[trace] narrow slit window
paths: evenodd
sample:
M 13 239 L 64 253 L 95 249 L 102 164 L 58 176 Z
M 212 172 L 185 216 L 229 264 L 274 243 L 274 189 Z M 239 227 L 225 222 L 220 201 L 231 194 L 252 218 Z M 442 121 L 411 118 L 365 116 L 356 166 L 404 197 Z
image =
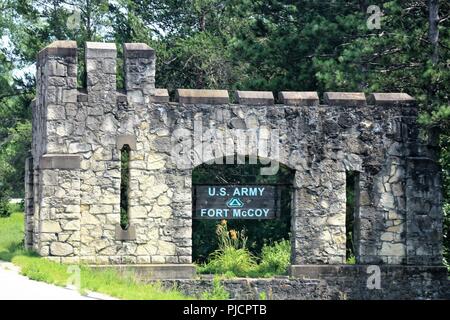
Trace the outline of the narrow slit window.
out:
M 354 231 L 355 219 L 355 215 L 357 211 L 358 201 L 358 197 L 359 173 L 355 171 L 347 171 L 346 174 L 346 233 L 346 260 L 347 264 L 356 264 L 355 249 L 355 235 Z
M 121 150 L 121 176 L 120 199 L 120 225 L 123 230 L 128 229 L 129 223 L 128 205 L 129 201 L 128 195 L 129 193 L 129 168 L 130 148 L 128 144 L 125 144 Z

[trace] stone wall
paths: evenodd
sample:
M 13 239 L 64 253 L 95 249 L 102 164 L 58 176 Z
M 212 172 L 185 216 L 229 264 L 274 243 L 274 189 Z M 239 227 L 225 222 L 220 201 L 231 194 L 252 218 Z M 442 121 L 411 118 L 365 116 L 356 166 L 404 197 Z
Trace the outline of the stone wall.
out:
M 372 94 L 367 101 L 363 93 L 325 93 L 322 105 L 316 92 L 282 92 L 276 102 L 271 92 L 236 92 L 238 104 L 230 104 L 227 90 L 177 90 L 176 102 L 169 102 L 167 90 L 155 88 L 155 52 L 145 44 L 124 44 L 125 91 L 116 90 L 116 49 L 114 44 L 86 43 L 87 89 L 76 89 L 77 62 L 75 41 L 57 41 L 40 52 L 37 67 L 37 96 L 33 108 L 33 164 L 27 174 L 27 223 L 28 245 L 45 257 L 62 262 L 83 262 L 100 265 L 143 264 L 170 264 L 183 265 L 192 263 L 192 168 L 208 161 L 236 155 L 263 159 L 272 170 L 279 162 L 295 170 L 292 222 L 292 265 L 345 264 L 346 174 L 357 171 L 357 211 L 355 217 L 356 258 L 359 264 L 420 265 L 441 265 L 442 219 L 439 170 L 432 141 L 419 140 L 416 109 L 413 99 L 405 94 Z M 121 149 L 125 145 L 130 147 L 129 227 L 124 231 L 120 226 Z
M 446 268 L 440 267 L 417 267 L 395 266 L 382 266 L 380 276 L 380 288 L 374 288 L 367 284 L 368 277 L 372 274 L 367 272 L 367 266 L 318 266 L 304 268 L 296 278 L 283 277 L 262 279 L 239 278 L 235 279 L 220 279 L 220 284 L 228 292 L 230 299 L 257 300 L 263 299 L 272 300 L 375 300 L 391 299 L 398 300 L 450 299 L 450 282 L 447 278 Z M 188 295 L 200 297 L 206 292 L 212 292 L 214 287 L 212 277 L 204 277 L 200 279 L 166 280 L 157 281 L 167 288 L 176 288 Z

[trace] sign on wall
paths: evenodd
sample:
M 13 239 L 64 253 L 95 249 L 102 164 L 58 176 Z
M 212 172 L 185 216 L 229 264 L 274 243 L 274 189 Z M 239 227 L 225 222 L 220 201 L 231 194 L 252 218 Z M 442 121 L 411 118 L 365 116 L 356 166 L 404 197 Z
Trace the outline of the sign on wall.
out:
M 276 185 L 196 185 L 194 191 L 195 206 L 194 213 L 194 219 L 274 219 L 278 214 L 279 191 Z

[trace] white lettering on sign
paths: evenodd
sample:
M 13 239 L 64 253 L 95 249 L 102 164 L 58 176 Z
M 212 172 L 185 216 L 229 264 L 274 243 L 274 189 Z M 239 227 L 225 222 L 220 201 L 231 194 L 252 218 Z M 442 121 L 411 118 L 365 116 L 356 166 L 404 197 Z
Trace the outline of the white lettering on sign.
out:
M 233 196 L 262 196 L 265 188 L 263 187 L 244 187 L 240 188 L 238 187 L 234 189 Z
M 238 209 L 233 209 L 233 217 L 236 218 L 256 217 L 257 218 L 267 217 L 270 211 L 270 209 L 250 209 L 246 210 Z
M 227 186 L 213 185 L 211 186 L 196 186 L 195 193 L 195 207 L 194 218 L 205 219 L 275 219 L 277 211 L 277 202 L 278 191 L 275 185 L 231 185 Z
M 217 195 L 221 196 L 225 196 L 227 195 L 226 190 L 226 188 L 225 187 L 221 187 L 217 193 Z M 215 196 L 216 194 L 216 188 L 212 187 L 209 187 L 208 190 L 208 195 L 211 196 Z
M 201 209 L 200 211 L 201 217 L 222 218 L 227 218 L 228 216 L 229 209 Z

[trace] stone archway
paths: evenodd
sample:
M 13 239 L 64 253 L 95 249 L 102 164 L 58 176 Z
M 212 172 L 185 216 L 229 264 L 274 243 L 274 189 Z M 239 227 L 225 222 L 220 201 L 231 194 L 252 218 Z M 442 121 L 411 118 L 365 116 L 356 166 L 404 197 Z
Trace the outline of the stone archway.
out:
M 192 181 L 193 195 L 193 261 L 200 262 L 205 262 L 208 255 L 217 249 L 216 244 L 215 226 L 223 219 L 228 221 L 226 228 L 236 230 L 245 230 L 247 248 L 253 253 L 259 256 L 263 244 L 272 244 L 276 241 L 291 240 L 292 229 L 291 225 L 292 215 L 292 192 L 294 171 L 283 164 L 277 164 L 278 170 L 272 175 L 261 175 L 261 169 L 266 166 L 259 161 L 251 165 L 248 157 L 242 157 L 242 162 L 238 165 L 236 155 L 234 163 L 225 164 L 225 159 L 219 159 L 218 163 L 202 164 L 194 168 Z M 225 193 L 244 186 L 244 190 L 250 193 L 239 194 L 237 197 L 250 195 L 246 199 L 251 202 L 261 196 L 264 200 L 259 199 L 258 205 L 245 206 L 235 210 L 255 210 L 255 214 L 259 213 L 263 216 L 263 210 L 267 211 L 267 218 L 246 217 L 232 218 L 232 209 L 228 209 L 227 201 L 236 197 Z M 198 207 L 206 206 L 196 200 L 196 191 L 199 189 L 212 188 L 215 194 L 206 196 L 215 202 L 214 206 L 220 206 L 219 215 L 214 218 L 210 216 L 199 218 Z M 216 201 L 218 196 L 219 190 L 223 190 L 225 195 Z M 227 217 L 221 215 L 224 207 L 227 212 Z M 268 163 L 267 159 L 263 159 L 263 163 Z M 261 190 L 261 195 L 256 191 Z M 216 212 L 213 208 L 209 210 Z M 207 195 L 203 194 L 202 199 Z M 267 206 L 263 208 L 259 205 Z

